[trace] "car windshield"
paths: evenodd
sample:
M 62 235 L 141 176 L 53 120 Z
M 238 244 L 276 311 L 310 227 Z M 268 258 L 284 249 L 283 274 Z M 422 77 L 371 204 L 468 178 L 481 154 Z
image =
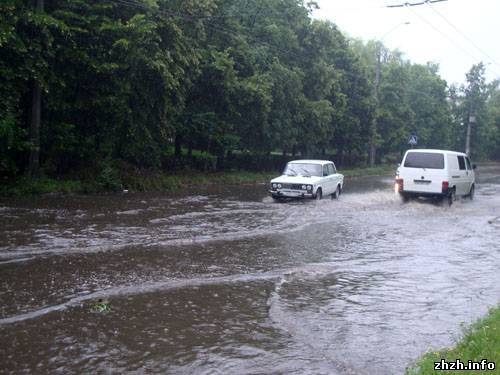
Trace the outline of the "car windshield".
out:
M 414 152 L 409 152 L 406 157 L 404 167 L 413 168 L 439 169 L 444 169 L 444 155 L 440 153 L 415 152 Z
M 291 176 L 298 176 L 296 175 L 305 176 L 322 176 L 322 167 L 320 164 L 300 163 L 288 163 L 283 173 L 283 174 Z

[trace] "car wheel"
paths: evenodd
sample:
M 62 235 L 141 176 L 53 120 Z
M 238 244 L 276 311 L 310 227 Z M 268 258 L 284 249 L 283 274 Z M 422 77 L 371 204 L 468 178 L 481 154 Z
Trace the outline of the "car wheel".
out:
M 315 200 L 321 200 L 322 198 L 322 189 L 320 188 L 318 188 L 316 192 L 315 198 L 317 199 Z
M 340 185 L 338 185 L 335 192 L 331 195 L 331 198 L 334 199 L 339 199 L 341 192 Z
M 470 191 L 468 195 L 469 199 L 472 200 L 474 199 L 475 189 L 474 183 L 471 187 Z

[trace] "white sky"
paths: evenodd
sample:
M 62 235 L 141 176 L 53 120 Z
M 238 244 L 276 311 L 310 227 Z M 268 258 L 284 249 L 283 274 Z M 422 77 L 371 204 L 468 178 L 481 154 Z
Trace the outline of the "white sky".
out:
M 421 2 L 421 0 L 315 0 L 321 8 L 313 13 L 314 18 L 331 20 L 344 32 L 351 36 L 365 40 L 374 39 L 382 40 L 385 45 L 391 49 L 398 49 L 405 53 L 405 57 L 416 63 L 437 62 L 440 67 L 440 75 L 449 83 L 464 83 L 466 73 L 475 62 L 483 61 L 486 65 L 486 76 L 489 81 L 500 77 L 500 0 L 448 0 L 444 2 L 401 8 L 385 8 L 386 5 Z

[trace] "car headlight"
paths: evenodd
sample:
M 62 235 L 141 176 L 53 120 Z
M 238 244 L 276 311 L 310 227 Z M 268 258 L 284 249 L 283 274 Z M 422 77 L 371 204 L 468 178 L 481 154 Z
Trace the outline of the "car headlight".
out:
M 306 190 L 307 188 L 307 186 L 306 185 L 302 185 L 301 188 L 302 190 Z
M 311 185 L 307 185 L 307 190 L 312 190 L 313 188 L 313 186 Z
M 277 188 L 277 184 L 275 183 L 273 183 L 272 186 L 273 189 L 276 189 Z
M 277 184 L 277 188 L 282 188 L 282 184 Z

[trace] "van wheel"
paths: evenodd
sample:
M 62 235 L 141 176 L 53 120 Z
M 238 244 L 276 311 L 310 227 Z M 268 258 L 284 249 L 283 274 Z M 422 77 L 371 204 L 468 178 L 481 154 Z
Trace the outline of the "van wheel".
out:
M 403 203 L 408 203 L 410 200 L 410 196 L 406 194 L 400 194 L 401 199 Z
M 453 188 L 448 195 L 446 199 L 449 206 L 451 206 L 456 199 L 456 193 L 454 188 Z
M 334 199 L 339 199 L 341 192 L 340 185 L 338 185 L 335 192 L 331 195 L 331 198 Z
M 474 183 L 471 187 L 470 191 L 468 195 L 469 199 L 472 200 L 474 199 L 475 189 Z
M 317 200 L 321 200 L 322 198 L 322 192 L 321 188 L 318 188 L 316 192 L 315 199 Z

